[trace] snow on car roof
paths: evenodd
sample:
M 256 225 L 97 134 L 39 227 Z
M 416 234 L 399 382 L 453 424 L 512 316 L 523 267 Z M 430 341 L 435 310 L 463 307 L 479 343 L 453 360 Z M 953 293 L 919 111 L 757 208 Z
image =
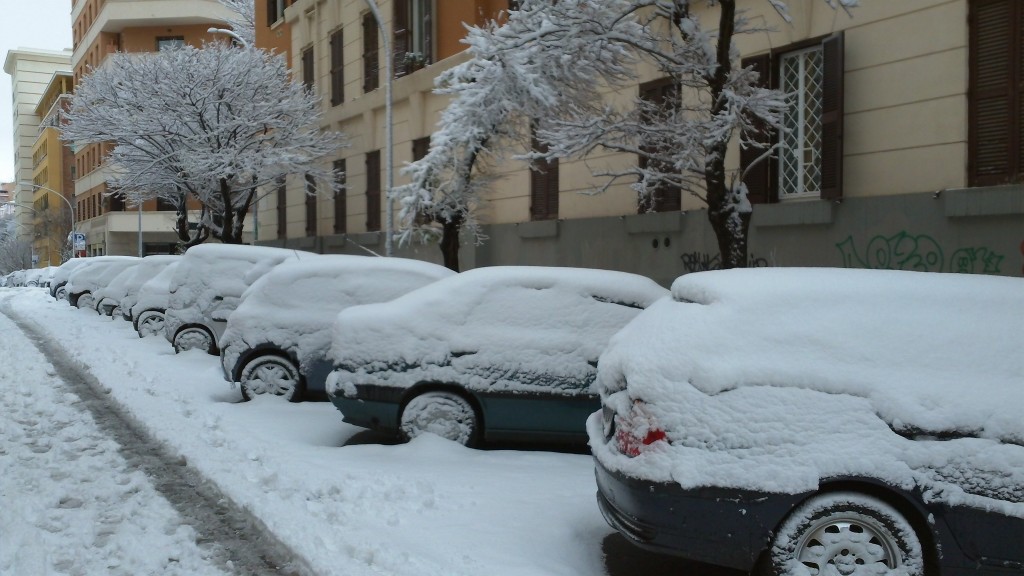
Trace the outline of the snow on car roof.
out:
M 673 298 L 658 302 L 612 338 L 600 361 L 597 388 L 620 412 L 639 399 L 666 430 L 684 431 L 689 460 L 677 467 L 663 454 L 647 459 L 645 472 L 696 486 L 706 482 L 786 491 L 813 488 L 818 478 L 858 472 L 873 466 L 875 476 L 910 485 L 921 479 L 896 469 L 917 457 L 924 468 L 941 459 L 968 458 L 992 463 L 1024 445 L 1024 329 L 1024 280 L 1004 277 L 895 271 L 773 268 L 706 272 L 682 276 L 672 285 Z M 912 455 L 906 441 L 923 451 L 922 445 L 891 433 L 894 429 L 909 437 L 967 437 L 968 444 L 933 442 L 935 452 Z M 766 473 L 757 457 L 761 454 L 785 465 Z M 803 467 L 813 453 L 817 469 Z M 794 446 L 791 461 L 782 454 Z M 601 448 L 594 455 L 608 456 Z
M 322 255 L 315 259 L 304 259 L 284 262 L 262 277 L 246 290 L 237 309 L 233 311 L 221 341 L 222 350 L 226 356 L 239 353 L 244 347 L 262 343 L 273 343 L 286 348 L 296 347 L 301 362 L 308 353 L 326 350 L 330 337 L 329 328 L 339 310 L 354 305 L 387 301 L 429 283 L 454 274 L 451 270 L 434 264 L 410 259 L 337 255 Z
M 142 285 L 154 277 L 167 266 L 181 258 L 176 255 L 151 255 L 143 258 L 134 266 L 121 272 L 108 282 L 106 286 L 96 291 L 96 298 L 111 298 L 119 301 L 127 295 L 136 293 Z
M 168 305 L 170 280 L 181 260 L 177 260 L 169 265 L 152 278 L 142 285 L 136 295 L 136 301 L 132 308 L 132 314 L 136 315 L 146 310 L 154 309 L 163 311 Z

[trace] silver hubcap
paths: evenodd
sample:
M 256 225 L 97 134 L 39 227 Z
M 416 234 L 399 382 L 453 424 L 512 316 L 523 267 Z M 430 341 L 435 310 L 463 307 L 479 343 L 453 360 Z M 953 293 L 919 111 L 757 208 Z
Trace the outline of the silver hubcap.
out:
M 893 542 L 887 531 L 869 517 L 837 516 L 823 519 L 806 533 L 796 549 L 796 559 L 807 567 L 812 575 L 829 576 L 841 576 L 884 574 L 900 565 L 900 554 L 897 544 Z
M 433 433 L 443 438 L 467 445 L 472 438 L 476 427 L 476 417 L 473 409 L 465 400 L 453 394 L 447 393 L 426 393 L 412 399 L 403 410 L 401 422 L 401 431 L 406 438 L 412 439 L 425 432 Z
M 248 393 L 256 395 L 260 394 L 287 395 L 293 391 L 296 385 L 296 376 L 291 368 L 276 361 L 263 361 L 247 372 L 247 378 L 243 378 L 243 383 Z
M 79 297 L 78 303 L 78 307 L 84 309 L 94 308 L 95 301 L 91 294 L 86 294 Z
M 141 318 L 139 324 L 139 331 L 142 336 L 149 336 L 159 334 L 163 328 L 163 319 L 158 315 L 151 315 Z
M 194 349 L 209 350 L 210 339 L 206 333 L 197 329 L 189 329 L 180 333 L 176 339 L 176 346 L 179 351 L 186 351 Z

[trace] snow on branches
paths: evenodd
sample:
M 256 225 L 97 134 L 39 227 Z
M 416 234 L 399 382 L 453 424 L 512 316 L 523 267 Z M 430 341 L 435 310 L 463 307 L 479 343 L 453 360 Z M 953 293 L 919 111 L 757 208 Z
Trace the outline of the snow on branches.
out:
M 333 190 L 336 178 L 324 160 L 344 145 L 341 134 L 320 129 L 319 99 L 291 78 L 282 57 L 258 49 L 213 42 L 200 49 L 190 46 L 153 53 L 117 53 L 82 79 L 74 96 L 62 138 L 80 145 L 109 142 L 114 148 L 106 159 L 113 175 L 108 180 L 109 188 L 134 203 L 157 197 L 174 202 L 179 212 L 179 236 L 190 245 L 203 240 L 198 235 L 186 236 L 187 220 L 181 228 L 187 199 L 196 199 L 202 207 L 198 234 L 207 233 L 226 243 L 241 243 L 243 220 L 261 186 L 270 185 L 286 174 L 304 174 L 321 183 L 320 190 Z

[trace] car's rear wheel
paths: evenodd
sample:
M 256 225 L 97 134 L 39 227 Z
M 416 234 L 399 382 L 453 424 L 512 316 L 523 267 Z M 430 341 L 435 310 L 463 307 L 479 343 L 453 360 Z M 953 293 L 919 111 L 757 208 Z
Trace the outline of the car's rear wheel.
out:
M 301 398 L 301 388 L 299 371 L 291 361 L 279 356 L 268 355 L 255 358 L 249 361 L 241 371 L 240 379 L 242 396 L 247 401 L 256 395 L 269 394 L 280 396 L 291 402 L 298 402 Z
M 897 572 L 911 576 L 921 576 L 924 572 L 924 563 L 920 541 L 913 528 L 899 512 L 880 499 L 852 492 L 840 492 L 816 496 L 793 511 L 779 529 L 769 553 L 766 573 L 778 576 L 789 574 L 809 574 L 813 576 L 875 576 Z
M 57 300 L 66 299 L 67 297 L 67 292 L 66 287 L 62 286 L 57 289 L 55 293 L 55 297 Z
M 94 297 L 90 292 L 86 292 L 81 294 L 78 298 L 76 302 L 76 307 L 80 309 L 95 309 L 96 302 Z
M 120 305 L 115 305 L 111 310 L 109 315 L 112 319 L 116 319 L 122 317 L 122 313 Z
M 164 318 L 162 313 L 154 311 L 146 311 L 141 314 L 138 320 L 138 332 L 140 337 L 144 338 L 150 336 L 162 334 L 164 327 Z
M 186 351 L 196 349 L 204 351 L 211 355 L 215 354 L 215 347 L 214 340 L 211 334 L 203 328 L 197 327 L 188 327 L 181 330 L 175 334 L 173 341 L 173 346 L 176 353 L 180 353 Z
M 455 393 L 444 391 L 429 391 L 414 397 L 403 407 L 400 420 L 400 434 L 406 440 L 413 439 L 426 431 L 467 446 L 473 446 L 477 442 L 480 431 L 479 418 L 474 408 L 467 399 Z

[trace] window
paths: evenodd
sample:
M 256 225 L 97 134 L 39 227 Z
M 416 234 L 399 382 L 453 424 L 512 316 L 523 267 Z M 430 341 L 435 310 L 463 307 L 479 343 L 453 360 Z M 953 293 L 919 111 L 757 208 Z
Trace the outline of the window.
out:
M 531 196 L 530 215 L 530 220 L 552 220 L 558 218 L 559 180 L 558 159 L 554 158 L 549 160 L 536 160 L 530 167 L 530 192 Z M 531 138 L 532 151 L 540 153 L 546 153 L 548 149 L 546 143 L 539 141 L 534 134 Z
M 659 111 L 670 112 L 677 110 L 681 105 L 680 86 L 667 77 L 640 85 L 640 99 L 650 104 Z M 638 201 L 638 213 L 681 211 L 681 190 L 679 186 L 660 181 L 649 194 L 641 197 Z M 641 149 L 644 153 L 639 156 L 639 168 L 665 174 L 672 174 L 673 168 L 665 162 L 657 160 L 660 152 L 653 144 L 641 144 Z M 644 123 L 655 122 L 648 113 L 644 119 Z
M 277 198 L 277 238 L 282 239 L 287 238 L 287 190 L 286 177 L 282 176 L 277 179 L 277 190 L 276 194 Z
M 343 70 L 344 66 L 343 49 L 343 35 L 341 29 L 331 34 L 330 43 L 330 75 L 331 97 L 331 105 L 336 106 L 340 104 L 344 101 L 344 81 Z
M 425 157 L 429 151 L 431 138 L 428 136 L 412 140 L 412 160 L 415 162 Z M 418 213 L 415 217 L 415 223 L 420 226 L 424 226 L 433 221 L 434 216 L 431 214 Z
M 315 179 L 310 175 L 306 175 L 305 180 L 305 196 L 306 218 L 306 227 L 305 231 L 307 237 L 315 237 L 317 234 L 317 191 Z
M 968 183 L 973 186 L 985 186 L 1024 181 L 1024 49 L 1015 49 L 1024 45 L 1024 5 L 1017 0 L 974 0 L 971 4 L 969 58 Z
M 760 75 L 761 82 L 792 95 L 791 105 L 781 119 L 788 130 L 781 135 L 765 132 L 764 140 L 778 146 L 771 158 L 752 166 L 754 160 L 763 154 L 763 150 L 753 149 L 741 150 L 741 162 L 751 203 L 773 202 L 804 198 L 839 199 L 842 195 L 842 150 L 844 49 L 842 33 L 823 39 L 818 39 L 783 48 L 771 53 L 744 59 L 741 65 L 753 67 Z
M 307 90 L 312 91 L 314 86 L 315 79 L 314 56 L 313 48 L 310 47 L 302 51 L 301 55 L 302 69 L 302 79 L 303 85 Z
M 172 211 L 177 212 L 177 208 L 176 204 L 172 201 L 158 196 L 156 205 L 158 211 Z
M 108 207 L 109 205 L 109 211 L 115 212 L 113 211 L 121 212 L 125 211 L 125 203 L 123 195 L 119 193 L 114 193 L 109 196 Z
M 339 234 L 346 233 L 347 229 L 347 192 L 345 188 L 347 177 L 346 159 L 335 160 L 333 165 L 336 188 L 334 194 L 334 233 Z
M 366 225 L 366 231 L 379 231 L 381 227 L 381 179 L 380 150 L 370 152 L 366 154 L 366 202 L 367 206 Z
M 433 54 L 432 46 L 433 38 L 432 28 L 433 24 L 432 7 L 433 0 L 394 0 L 393 6 L 394 12 L 393 28 L 394 32 L 394 73 L 396 77 L 406 75 L 431 63 Z
M 270 27 L 280 20 L 284 19 L 284 11 L 286 7 L 286 0 L 267 0 L 267 9 L 268 19 L 267 26 Z
M 378 29 L 376 20 L 372 13 L 365 13 L 362 20 L 363 44 L 363 89 L 364 93 L 372 91 L 378 88 L 379 84 L 379 64 L 378 41 Z
M 165 37 L 156 37 L 156 47 L 157 51 L 173 49 L 184 47 L 185 44 L 183 36 L 169 36 Z

